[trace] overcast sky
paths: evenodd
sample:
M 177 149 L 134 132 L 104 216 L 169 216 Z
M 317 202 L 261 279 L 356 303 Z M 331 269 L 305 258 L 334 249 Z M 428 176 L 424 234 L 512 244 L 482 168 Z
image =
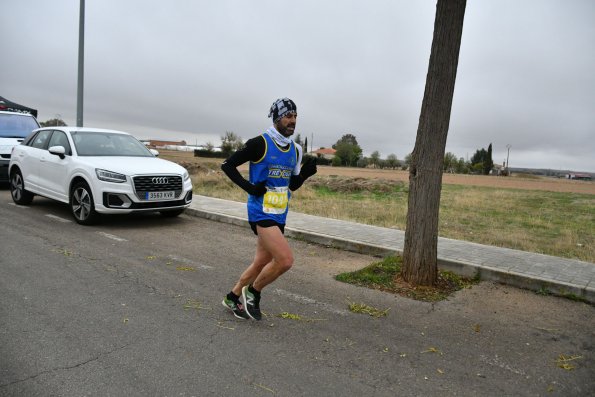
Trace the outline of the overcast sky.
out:
M 294 1 L 198 0 L 86 0 L 84 125 L 125 130 L 140 138 L 186 140 L 189 144 L 220 143 L 220 137 L 231 130 L 246 140 L 262 132 L 271 124 L 266 115 L 274 99 L 287 96 L 297 103 L 299 117 L 296 131 L 316 146 L 331 147 L 344 133 L 354 134 L 366 155 L 378 150 L 383 158 L 394 153 L 400 160 L 413 150 L 428 64 L 435 14 L 435 1 L 375 0 Z M 446 150 L 466 159 L 492 142 L 494 163 L 504 162 L 510 144 L 510 167 L 552 168 L 595 172 L 595 0 L 468 0 L 450 126 Z M 59 116 L 70 125 L 76 125 L 79 0 L 0 0 L 0 96 L 39 110 L 40 122 Z

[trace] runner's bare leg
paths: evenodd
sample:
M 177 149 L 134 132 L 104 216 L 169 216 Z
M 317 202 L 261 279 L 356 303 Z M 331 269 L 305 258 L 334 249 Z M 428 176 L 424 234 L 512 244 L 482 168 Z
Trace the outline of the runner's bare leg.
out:
M 245 270 L 232 290 L 235 294 L 240 295 L 242 287 L 251 283 L 256 290 L 260 291 L 275 280 L 281 275 L 291 268 L 294 260 L 291 249 L 287 241 L 278 227 L 265 227 L 257 226 L 258 236 L 257 248 L 254 260 L 249 267 Z

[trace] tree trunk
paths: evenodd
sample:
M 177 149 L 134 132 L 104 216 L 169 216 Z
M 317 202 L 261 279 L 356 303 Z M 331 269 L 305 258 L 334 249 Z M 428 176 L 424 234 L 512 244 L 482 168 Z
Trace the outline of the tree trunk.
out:
M 409 177 L 410 184 L 409 188 L 407 220 L 402 270 L 401 274 L 404 280 L 416 285 L 433 285 L 437 278 L 437 249 L 439 208 L 442 178 L 443 163 L 456 77 L 463 24 L 466 0 L 438 0 L 430 59 L 415 146 L 412 153 Z

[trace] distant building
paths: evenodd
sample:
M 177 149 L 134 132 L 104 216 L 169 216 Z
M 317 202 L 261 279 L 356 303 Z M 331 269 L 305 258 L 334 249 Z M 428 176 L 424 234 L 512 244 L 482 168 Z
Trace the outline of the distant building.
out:
M 590 174 L 578 173 L 569 173 L 571 174 L 566 174 L 566 179 L 577 180 L 588 180 L 588 181 L 592 180 L 592 178 Z
M 147 141 L 143 141 L 148 147 L 153 148 L 164 148 L 167 146 L 185 146 L 187 145 L 186 141 L 182 140 L 183 141 L 173 141 L 153 140 L 149 140 Z
M 332 160 L 335 156 L 336 150 L 331 148 L 322 148 L 315 151 L 310 152 L 310 154 L 316 155 L 318 157 L 322 157 L 326 159 Z

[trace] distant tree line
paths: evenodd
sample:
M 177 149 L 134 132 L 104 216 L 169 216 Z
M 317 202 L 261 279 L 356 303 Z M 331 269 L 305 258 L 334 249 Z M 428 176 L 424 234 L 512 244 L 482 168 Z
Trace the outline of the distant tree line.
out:
M 369 167 L 381 169 L 398 169 L 407 170 L 411 162 L 411 154 L 406 155 L 403 160 L 399 160 L 395 154 L 390 154 L 384 159 L 382 159 L 379 151 L 375 151 L 368 157 L 363 156 L 363 152 L 354 134 L 345 134 L 332 146 L 336 151 L 333 159 L 330 163 L 334 166 Z M 472 174 L 483 174 L 488 175 L 494 167 L 492 156 L 492 144 L 490 143 L 487 150 L 483 148 L 477 150 L 469 162 L 451 152 L 445 153 L 443 164 L 443 171 L 451 173 Z
M 411 154 L 406 155 L 403 160 L 399 160 L 395 154 L 389 154 L 385 159 L 381 158 L 380 151 L 374 151 L 369 157 L 363 156 L 363 151 L 354 134 L 346 133 L 331 147 L 336 151 L 332 159 L 328 159 L 321 156 L 317 156 L 318 165 L 330 165 L 338 167 L 357 167 L 364 168 L 368 167 L 380 169 L 398 169 L 407 170 L 411 162 Z M 477 150 L 469 161 L 450 152 L 445 153 L 443 163 L 443 171 L 448 173 L 471 174 L 481 174 L 488 175 L 494 167 L 492 156 L 492 144 L 490 143 L 487 149 L 482 148 Z M 241 137 L 231 131 L 226 131 L 222 137 L 221 152 L 215 152 L 212 144 L 207 144 L 207 148 L 194 150 L 195 156 L 226 158 L 244 146 L 244 142 Z M 304 156 L 308 156 L 308 138 L 303 139 L 298 133 L 293 140 L 303 147 Z

